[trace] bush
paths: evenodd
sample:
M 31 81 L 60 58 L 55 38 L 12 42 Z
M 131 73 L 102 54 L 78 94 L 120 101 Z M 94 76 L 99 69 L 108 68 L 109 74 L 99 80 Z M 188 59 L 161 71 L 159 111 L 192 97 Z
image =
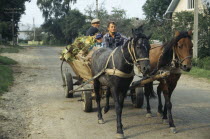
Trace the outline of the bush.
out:
M 202 58 L 195 60 L 194 58 L 193 60 L 193 64 L 192 62 L 193 66 L 195 66 L 206 70 L 210 70 L 210 57 L 204 57 L 206 58 Z

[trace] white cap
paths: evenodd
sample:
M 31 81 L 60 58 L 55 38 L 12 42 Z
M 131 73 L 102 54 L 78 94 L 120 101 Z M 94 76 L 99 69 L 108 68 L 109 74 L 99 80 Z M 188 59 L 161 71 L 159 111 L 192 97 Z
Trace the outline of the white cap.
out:
M 91 24 L 93 24 L 101 21 L 98 19 L 94 19 L 91 21 Z

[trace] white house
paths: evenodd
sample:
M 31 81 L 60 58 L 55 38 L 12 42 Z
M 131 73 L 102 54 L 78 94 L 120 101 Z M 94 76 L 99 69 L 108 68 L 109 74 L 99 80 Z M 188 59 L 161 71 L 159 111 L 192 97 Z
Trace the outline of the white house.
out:
M 196 0 L 172 0 L 169 6 L 164 15 L 164 17 L 169 18 L 174 17 L 175 13 L 185 11 L 192 11 L 193 13 L 194 9 L 194 1 Z M 208 2 L 210 5 L 210 0 L 198 0 L 198 7 L 201 12 L 206 6 Z

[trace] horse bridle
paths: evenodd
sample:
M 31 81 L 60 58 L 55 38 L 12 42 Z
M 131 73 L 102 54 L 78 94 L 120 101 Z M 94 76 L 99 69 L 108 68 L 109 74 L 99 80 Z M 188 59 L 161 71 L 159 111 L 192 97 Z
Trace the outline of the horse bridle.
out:
M 192 58 L 192 54 L 191 56 L 186 56 L 185 58 L 181 59 L 177 53 L 176 55 L 178 59 L 175 59 L 175 63 L 176 62 L 180 65 L 187 59 L 191 59 Z M 174 48 L 174 50 L 174 55 L 176 52 Z
M 141 61 L 149 61 L 149 58 L 136 58 L 136 56 L 134 48 L 134 40 L 133 38 L 130 42 L 129 40 L 128 47 L 128 51 L 132 59 L 132 62 L 134 63 L 131 63 L 126 59 L 124 55 L 123 46 L 121 46 L 121 50 L 123 57 L 127 64 L 132 65 L 132 66 L 135 65 L 139 65 L 138 62 Z

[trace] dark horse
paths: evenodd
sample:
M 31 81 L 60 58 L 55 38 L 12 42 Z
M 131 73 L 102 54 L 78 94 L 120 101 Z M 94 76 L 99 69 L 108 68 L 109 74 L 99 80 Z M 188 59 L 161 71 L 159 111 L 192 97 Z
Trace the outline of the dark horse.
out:
M 158 115 L 163 115 L 163 122 L 166 123 L 166 120 L 169 117 L 169 124 L 170 128 L 173 133 L 176 133 L 176 130 L 172 116 L 172 112 L 171 111 L 172 107 L 171 98 L 172 93 L 174 90 L 181 75 L 181 70 L 189 72 L 191 68 L 192 49 L 193 45 L 191 41 L 192 32 L 191 31 L 185 32 L 180 32 L 176 31 L 175 36 L 172 40 L 165 44 L 161 46 L 162 45 L 151 45 L 150 55 L 150 59 L 151 71 L 156 71 L 159 69 L 163 69 L 170 70 L 170 76 L 167 77 L 163 79 L 159 79 L 160 83 L 157 88 L 158 100 L 159 104 L 158 105 Z M 147 117 L 151 117 L 151 110 L 149 100 L 149 95 L 150 97 L 153 92 L 152 83 L 150 83 L 145 85 L 145 94 L 147 101 Z M 162 91 L 165 99 L 164 111 L 163 109 L 162 111 L 161 93 Z M 168 113 L 168 117 L 167 116 L 167 111 Z
M 141 32 L 134 30 L 132 30 L 133 36 L 133 38 L 129 39 L 123 46 L 119 47 L 118 47 L 114 50 L 112 50 L 108 48 L 103 48 L 96 50 L 92 56 L 91 67 L 93 77 L 94 76 L 101 72 L 104 68 L 109 69 L 115 69 L 119 70 L 125 74 L 130 75 L 128 74 L 132 75 L 128 77 L 121 77 L 104 73 L 100 76 L 94 80 L 94 89 L 96 97 L 97 106 L 98 114 L 98 120 L 99 124 L 105 123 L 104 122 L 102 116 L 100 102 L 101 97 L 100 94 L 100 90 L 102 85 L 108 87 L 107 92 L 111 92 L 114 100 L 116 113 L 117 117 L 117 138 L 123 138 L 124 136 L 123 130 L 122 127 L 121 116 L 123 107 L 124 99 L 135 74 L 131 74 L 129 73 L 133 73 L 133 65 L 135 64 L 138 68 L 144 75 L 148 73 L 149 73 L 150 68 L 149 55 L 150 46 L 149 41 L 149 37 L 148 37 Z M 109 94 L 111 93 L 106 93 Z

